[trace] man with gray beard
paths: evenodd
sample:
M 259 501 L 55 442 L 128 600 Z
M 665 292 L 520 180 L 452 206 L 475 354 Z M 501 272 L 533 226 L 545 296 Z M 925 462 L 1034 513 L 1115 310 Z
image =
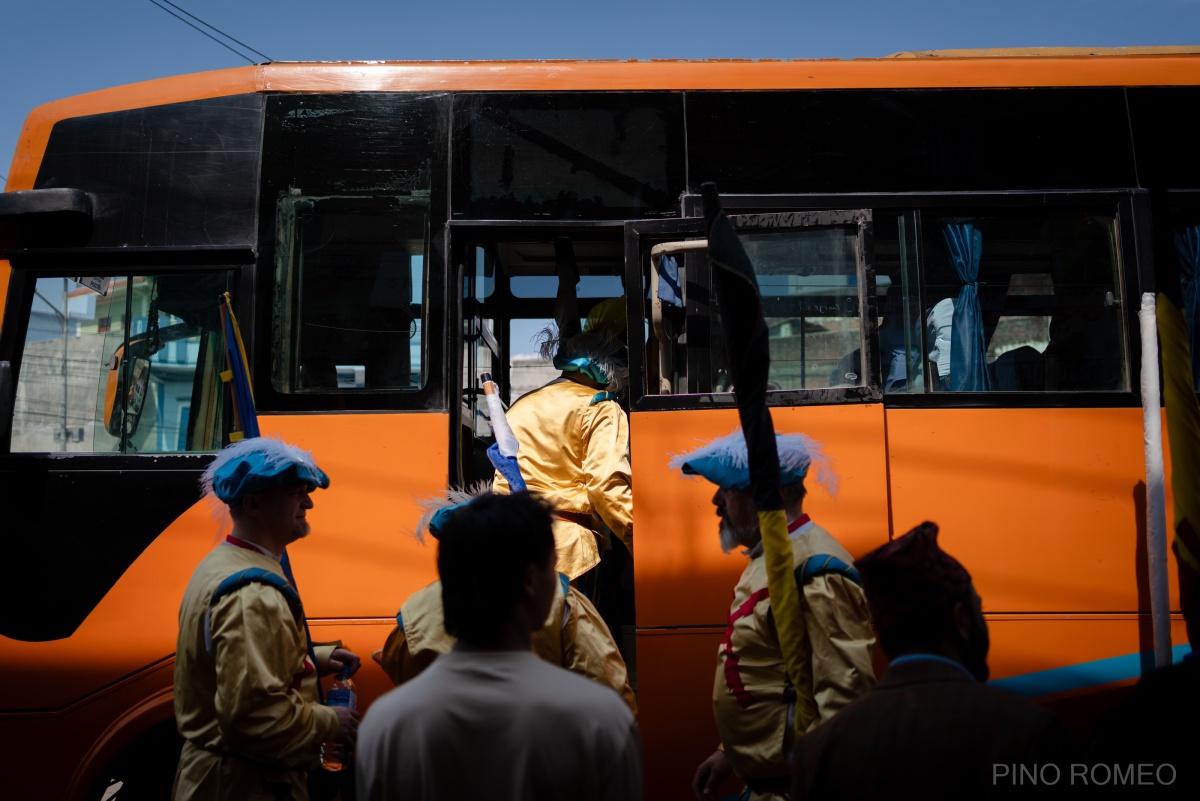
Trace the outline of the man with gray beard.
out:
M 756 506 L 751 492 L 747 448 L 740 430 L 673 459 L 670 465 L 685 475 L 700 475 L 718 487 L 712 499 L 719 519 L 720 544 L 727 553 L 740 546 L 749 561 L 735 589 L 726 633 L 719 649 L 713 694 L 714 712 L 722 746 L 700 765 L 693 780 L 693 791 L 700 801 L 715 799 L 722 784 L 733 772 L 746 782 L 750 801 L 780 801 L 789 797 L 789 752 L 792 747 L 796 689 L 790 684 L 768 596 L 768 581 Z M 806 640 L 818 725 L 875 685 L 872 661 L 874 641 L 866 602 L 850 553 L 803 512 L 804 480 L 814 464 L 819 481 L 832 493 L 837 481 L 817 443 L 802 434 L 776 435 L 782 493 L 806 632 Z

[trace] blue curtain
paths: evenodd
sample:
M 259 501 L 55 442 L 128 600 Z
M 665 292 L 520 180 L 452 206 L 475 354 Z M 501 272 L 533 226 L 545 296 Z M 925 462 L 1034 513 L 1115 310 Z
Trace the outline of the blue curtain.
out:
M 1200 321 L 1200 226 L 1191 226 L 1174 234 L 1175 245 L 1179 256 L 1181 285 L 1183 296 L 1183 306 L 1188 332 L 1188 340 L 1192 361 L 1193 382 L 1194 388 L 1200 391 L 1200 331 L 1197 326 Z
M 951 261 L 960 280 L 963 284 L 955 302 L 952 328 L 950 381 L 951 389 L 958 391 L 988 391 L 991 387 L 987 364 L 982 315 L 978 297 L 977 285 L 982 247 L 982 233 L 970 223 L 960 224 L 946 224 L 943 231 Z

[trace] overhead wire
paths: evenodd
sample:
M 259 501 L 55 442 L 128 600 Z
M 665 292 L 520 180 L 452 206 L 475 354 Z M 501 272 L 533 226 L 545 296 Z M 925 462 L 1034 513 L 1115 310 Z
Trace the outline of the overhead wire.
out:
M 171 10 L 173 8 L 220 35 L 259 56 L 265 61 L 274 61 L 270 57 L 210 24 L 168 0 L 149 0 L 152 4 L 188 25 L 194 29 L 252 64 L 257 63 L 244 53 L 237 50 L 228 44 Z

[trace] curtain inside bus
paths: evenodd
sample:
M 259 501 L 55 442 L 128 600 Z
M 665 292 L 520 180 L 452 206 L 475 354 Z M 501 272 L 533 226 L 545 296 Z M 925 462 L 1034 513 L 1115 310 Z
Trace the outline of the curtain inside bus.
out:
M 979 301 L 977 286 L 982 249 L 982 232 L 969 223 L 959 224 L 947 223 L 943 230 L 951 262 L 962 285 L 954 305 L 952 332 L 950 379 L 952 389 L 960 391 L 988 391 L 990 387 L 982 314 Z

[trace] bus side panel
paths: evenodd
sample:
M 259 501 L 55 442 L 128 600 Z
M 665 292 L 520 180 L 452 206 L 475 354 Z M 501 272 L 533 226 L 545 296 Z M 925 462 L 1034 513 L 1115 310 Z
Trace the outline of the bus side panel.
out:
M 1037 701 L 1060 714 L 1078 742 L 1082 743 L 1104 714 L 1124 698 L 1137 679 L 1154 667 L 1151 615 L 1014 615 L 1000 614 L 987 616 L 991 641 L 990 679 L 994 685 Z M 1171 633 L 1173 661 L 1178 662 L 1189 649 L 1182 615 L 1172 615 Z
M 992 640 L 989 662 L 992 678 L 1002 686 L 1062 708 L 1078 735 L 1120 697 L 1110 692 L 1153 666 L 1154 648 L 1147 567 L 1145 478 L 1141 409 L 1021 409 L 889 410 L 887 414 L 895 535 L 927 519 L 940 525 L 939 542 L 971 572 L 988 617 Z M 1168 553 L 1171 608 L 1179 610 L 1174 556 Z M 1174 643 L 1186 643 L 1186 634 L 1176 621 Z
M 717 645 L 724 633 L 732 592 L 747 561 L 740 553 L 722 554 L 718 543 L 717 521 L 711 501 L 715 488 L 702 478 L 686 479 L 667 467 L 670 456 L 695 448 L 699 442 L 727 434 L 738 425 L 735 409 L 633 413 L 631 421 L 631 446 L 634 483 L 634 546 L 637 616 L 637 672 L 641 727 L 645 748 L 647 797 L 675 798 L 688 796 L 694 770 L 718 745 L 712 714 L 712 691 Z M 882 405 L 845 405 L 771 409 L 776 432 L 804 432 L 822 443 L 840 479 L 840 491 L 832 498 L 809 476 L 805 510 L 855 555 L 885 543 L 889 535 Z
M 894 530 L 897 536 L 927 519 L 940 525 L 939 542 L 971 572 L 987 613 L 1089 613 L 1150 611 L 1145 572 L 1145 472 L 1141 409 L 889 409 L 887 415 Z M 1172 608 L 1178 608 L 1173 561 L 1170 567 Z
M 194 567 L 229 528 L 223 506 L 200 499 L 145 550 L 69 639 L 30 643 L 0 637 L 0 740 L 18 750 L 9 754 L 24 767 L 10 776 L 5 788 L 14 798 L 66 797 L 68 784 L 86 790 L 110 756 L 156 720 L 147 716 L 128 720 L 129 731 L 112 731 L 110 724 L 126 711 L 171 688 L 180 599 Z M 340 639 L 368 662 L 372 650 L 381 646 L 406 595 L 436 578 L 435 551 L 420 545 L 408 534 L 421 511 L 415 500 L 444 488 L 448 471 L 445 413 L 317 416 L 265 416 L 260 420 L 264 435 L 276 435 L 311 451 L 332 479 L 330 489 L 314 493 L 315 508 L 309 512 L 312 534 L 289 549 L 299 587 L 317 639 Z M 364 665 L 363 708 L 386 687 L 386 678 L 376 666 Z M 32 737 L 41 729 L 47 737 Z

